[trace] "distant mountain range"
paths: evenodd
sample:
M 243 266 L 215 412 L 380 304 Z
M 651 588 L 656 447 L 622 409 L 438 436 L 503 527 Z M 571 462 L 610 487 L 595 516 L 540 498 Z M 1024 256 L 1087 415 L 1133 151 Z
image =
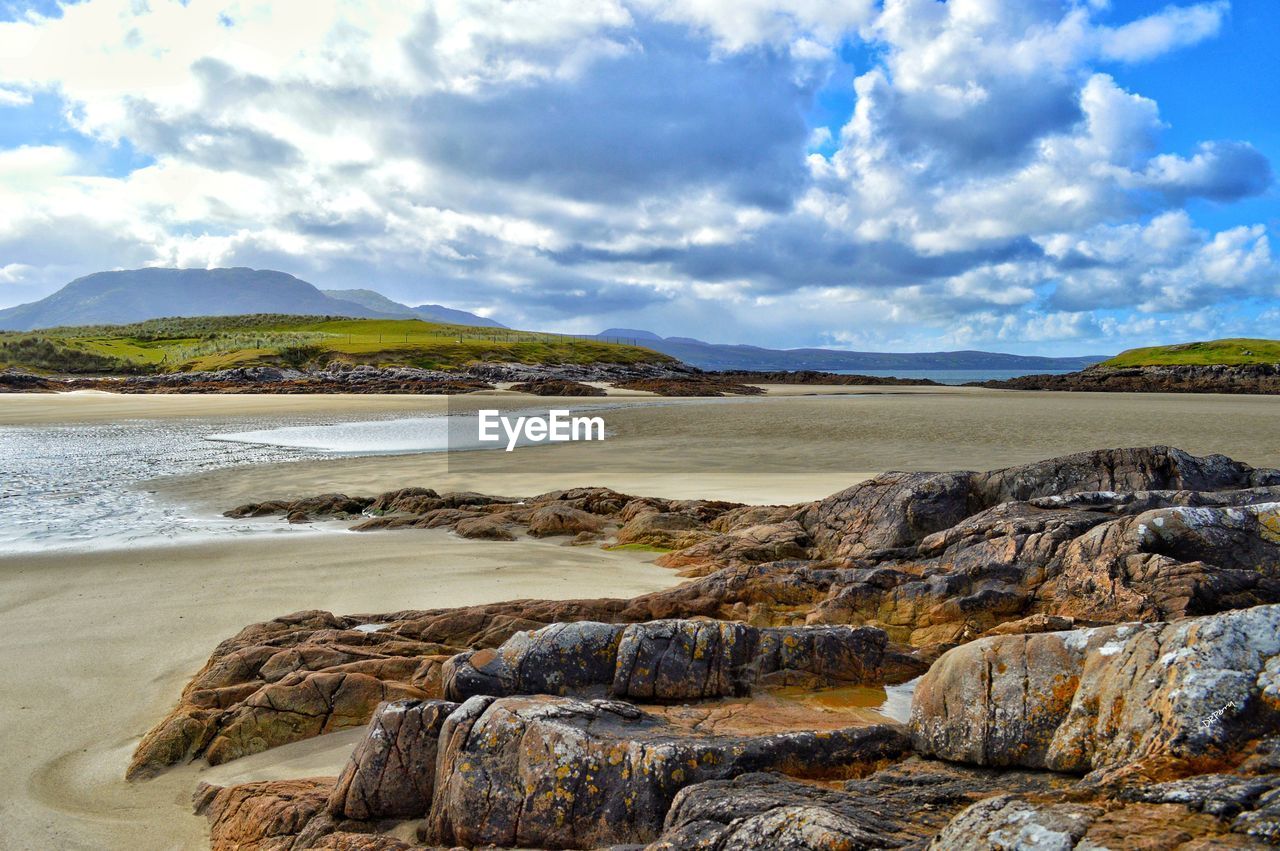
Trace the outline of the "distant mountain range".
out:
M 493 320 L 467 312 L 434 305 L 407 306 L 367 289 L 324 291 L 287 273 L 238 267 L 214 269 L 175 269 L 153 268 L 95 273 L 75 280 L 44 299 L 0 311 L 0 329 L 21 331 L 59 326 L 132 323 L 162 317 L 211 316 L 266 313 L 382 318 L 417 318 L 434 322 L 505 328 Z
M 323 290 L 284 272 L 237 267 L 204 270 L 151 268 L 96 273 L 72 281 L 59 291 L 39 301 L 0 310 L 0 330 L 22 331 L 60 326 L 123 324 L 164 317 L 220 316 L 259 313 L 338 316 L 368 318 L 416 318 L 433 322 L 503 328 L 502 324 L 479 315 L 434 304 L 407 306 L 370 289 Z M 944 369 L 1075 370 L 1103 360 L 1106 356 L 1052 358 L 977 351 L 918 353 L 859 352 L 813 348 L 778 350 L 749 345 L 714 344 L 687 337 L 663 337 L 650 331 L 612 327 L 594 336 L 599 340 L 638 344 L 707 370 L 939 370 Z
M 636 344 L 673 356 L 686 363 L 706 370 L 823 370 L 943 370 L 947 369 L 1000 370 L 1078 370 L 1105 359 L 1109 356 L 1050 357 L 1027 356 L 981 351 L 909 353 L 862 352 L 814 348 L 772 349 L 748 345 L 715 344 L 687 337 L 662 337 L 650 331 L 624 328 L 609 328 L 594 337 L 601 340 Z

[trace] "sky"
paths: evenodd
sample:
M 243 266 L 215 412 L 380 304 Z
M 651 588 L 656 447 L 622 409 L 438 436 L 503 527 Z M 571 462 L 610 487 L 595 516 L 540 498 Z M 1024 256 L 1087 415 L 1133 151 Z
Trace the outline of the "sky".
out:
M 1138 0 L 447 0 L 428 2 L 194 0 L 0 0 L 0 307 L 36 299 L 91 271 L 148 266 L 277 268 L 326 288 L 370 287 L 405 303 L 433 302 L 478 312 L 513 326 L 584 334 L 618 326 L 724 342 L 891 351 L 981 349 L 1040 354 L 1106 354 L 1133 346 L 1229 336 L 1272 336 L 1280 314 L 1280 268 L 1271 244 L 1280 222 L 1275 170 L 1280 159 L 1280 2 L 1241 0 L 1173 4 Z

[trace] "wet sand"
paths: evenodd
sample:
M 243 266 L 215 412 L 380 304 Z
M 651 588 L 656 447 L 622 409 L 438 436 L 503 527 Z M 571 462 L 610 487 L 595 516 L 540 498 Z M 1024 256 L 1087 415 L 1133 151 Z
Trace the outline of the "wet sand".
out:
M 792 503 L 821 498 L 885 470 L 992 469 L 1095 448 L 1169 444 L 1196 454 L 1222 453 L 1257 466 L 1280 466 L 1280 397 L 1159 394 L 1026 393 L 969 388 L 879 389 L 862 395 L 818 395 L 653 402 L 601 412 L 611 436 L 602 443 L 576 443 L 521 448 L 514 452 L 491 451 L 333 459 L 234 469 L 157 483 L 158 488 L 173 498 L 193 500 L 204 509 L 221 511 L 245 502 L 337 491 L 367 495 L 410 485 L 520 496 L 583 485 L 608 486 L 627 493 L 674 498 L 713 498 L 755 503 Z
M 190 815 L 190 796 L 197 783 L 334 773 L 357 735 L 348 732 L 267 752 L 214 769 L 193 765 L 135 785 L 121 779 L 139 735 L 162 717 L 216 644 L 249 623 L 309 607 L 345 613 L 468 604 L 520 597 L 628 596 L 669 586 L 674 574 L 646 563 L 651 556 L 525 540 L 511 543 L 464 541 L 433 530 L 362 535 L 340 532 L 257 537 L 120 551 L 0 557 L 0 720 L 0 750 L 8 760 L 0 782 L 0 846 L 30 848 L 204 848 L 204 822 Z M 366 494 L 411 484 L 526 496 L 572 485 L 605 485 L 642 495 L 725 498 L 751 502 L 793 502 L 818 498 L 885 469 L 987 469 L 1093 448 L 1168 443 L 1198 454 L 1220 452 L 1259 466 L 1280 466 L 1280 397 L 1035 393 L 956 388 L 872 388 L 863 396 L 854 388 L 786 387 L 783 397 L 644 404 L 608 412 L 609 441 L 495 452 L 344 458 L 228 470 L 154 483 L 163 494 L 209 512 L 252 500 L 335 491 Z M 442 412 L 447 401 L 438 397 L 350 396 L 0 396 L 0 424 L 30 425 L 192 416 L 294 413 L 378 415 Z M 499 393 L 467 398 L 463 405 L 529 406 L 531 398 Z
M 674 573 L 645 563 L 651 554 L 600 551 L 527 540 L 516 545 L 466 541 L 434 531 L 369 535 L 339 533 L 107 552 L 75 556 L 55 555 L 0 559 L 0 642 L 6 662 L 0 669 L 0 750 L 7 766 L 0 776 L 0 847 L 32 849 L 207 849 L 205 822 L 191 814 L 191 795 L 198 783 L 337 774 L 354 743 L 356 733 L 343 733 L 273 751 L 213 769 L 201 764 L 176 769 L 148 782 L 126 783 L 122 776 L 139 737 L 170 710 L 182 688 L 219 642 L 251 623 L 301 609 L 318 608 L 347 614 L 492 602 L 520 597 L 561 598 L 638 595 L 674 584 Z

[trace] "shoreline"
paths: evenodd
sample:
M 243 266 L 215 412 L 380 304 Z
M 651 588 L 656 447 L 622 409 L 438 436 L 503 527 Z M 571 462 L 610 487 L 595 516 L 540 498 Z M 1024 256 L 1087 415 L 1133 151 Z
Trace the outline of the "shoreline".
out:
M 313 606 L 342 614 L 465 605 L 520 598 L 623 597 L 674 586 L 680 581 L 673 571 L 651 565 L 654 554 L 562 546 L 556 541 L 483 542 L 428 530 L 335 534 L 322 529 L 314 534 L 256 535 L 132 548 L 0 557 L 0 598 L 5 600 L 0 644 L 15 663 L 0 674 L 0 712 L 14 721 L 0 732 L 0 745 L 19 768 L 0 781 L 7 835 L 26 846 L 207 848 L 206 823 L 191 813 L 190 796 L 199 781 L 238 782 L 329 771 L 355 740 L 322 737 L 211 769 L 200 764 L 174 769 L 152 780 L 127 785 L 122 775 L 139 736 L 164 717 L 216 644 L 249 624 Z M 989 469 L 1105 445 L 1173 444 L 1199 455 L 1218 451 L 1259 467 L 1280 467 L 1280 397 L 1021 393 L 970 388 L 863 388 L 816 395 L 804 392 L 732 400 L 664 400 L 662 405 L 630 405 L 610 413 L 618 436 L 602 444 L 466 453 L 456 464 L 438 454 L 348 457 L 241 467 L 147 482 L 161 498 L 219 513 L 243 502 L 337 490 L 371 494 L 409 484 L 529 497 L 564 486 L 605 485 L 639 496 L 720 498 L 756 504 L 800 502 L 825 496 L 888 469 Z M 41 395 L 0 408 L 0 424 L 29 426 L 192 417 L 440 413 L 449 402 L 445 397 L 56 396 Z M 545 398 L 498 393 L 464 398 L 475 406 L 546 404 Z
M 170 709 L 193 673 L 203 665 L 213 647 L 248 624 L 307 608 L 347 613 L 497 602 L 526 596 L 553 599 L 634 595 L 678 584 L 675 572 L 651 565 L 652 553 L 591 551 L 532 540 L 498 544 L 458 539 L 442 531 L 417 531 L 363 536 L 308 535 L 289 541 L 262 538 L 80 554 L 57 553 L 0 557 L 0 598 L 5 600 L 0 642 L 11 659 L 23 660 L 0 671 L 0 713 L 10 720 L 0 732 L 0 747 L 12 762 L 0 783 L 7 839 L 22 847 L 207 849 L 206 821 L 192 814 L 190 798 L 198 782 L 261 779 L 340 766 L 353 741 L 324 739 L 212 769 L 201 761 L 141 782 L 126 783 L 123 773 L 140 736 Z

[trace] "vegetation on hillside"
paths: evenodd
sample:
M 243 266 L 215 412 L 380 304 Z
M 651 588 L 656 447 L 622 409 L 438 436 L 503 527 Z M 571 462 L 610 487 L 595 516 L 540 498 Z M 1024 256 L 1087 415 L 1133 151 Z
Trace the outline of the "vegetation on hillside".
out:
M 0 364 L 45 372 L 88 373 L 125 373 L 209 370 L 251 365 L 318 366 L 337 360 L 383 366 L 402 365 L 449 370 L 480 362 L 561 363 L 628 363 L 672 361 L 670 357 L 642 348 L 568 336 L 494 328 L 433 323 L 412 319 L 354 319 L 320 316 L 256 315 L 157 319 L 128 325 L 65 327 L 32 332 L 0 332 Z
M 1280 341 L 1263 339 L 1232 338 L 1213 341 L 1184 343 L 1171 345 L 1130 349 L 1098 365 L 1104 367 L 1124 367 L 1166 365 L 1209 365 L 1216 364 L 1229 365 L 1273 363 L 1280 363 Z

